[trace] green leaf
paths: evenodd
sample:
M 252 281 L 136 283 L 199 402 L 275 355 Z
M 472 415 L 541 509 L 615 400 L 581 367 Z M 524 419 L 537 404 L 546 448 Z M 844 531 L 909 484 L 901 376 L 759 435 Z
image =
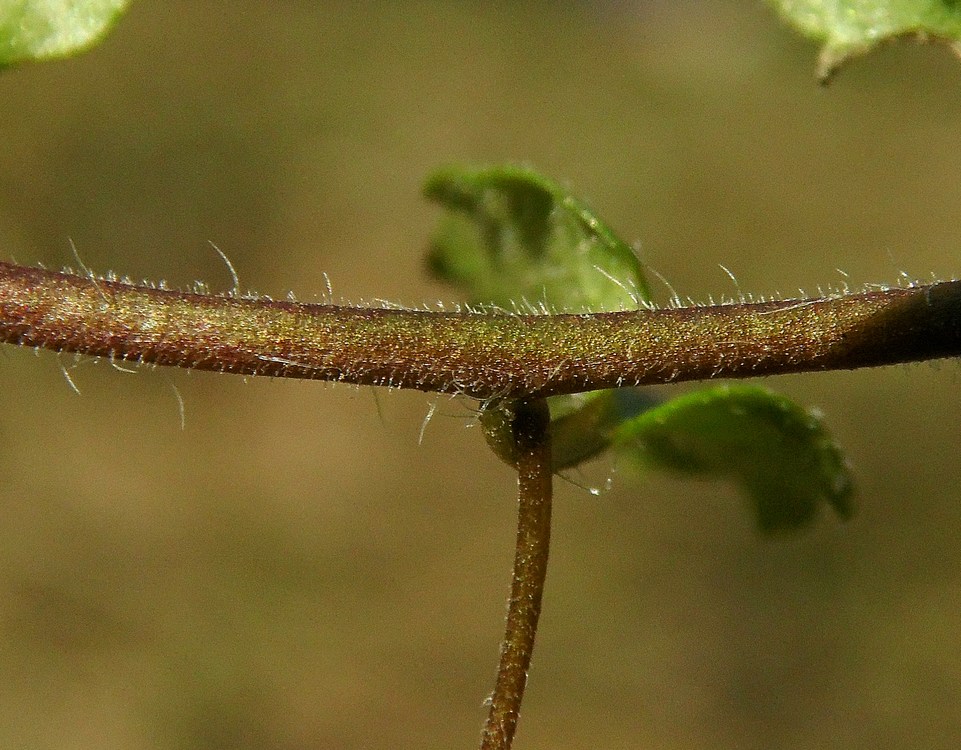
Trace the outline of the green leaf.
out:
M 844 63 L 851 58 L 868 52 L 881 43 L 901 36 L 913 36 L 921 40 L 933 39 L 947 41 L 957 50 L 961 49 L 961 3 L 956 0 L 768 0 L 790 24 L 801 33 L 822 43 L 822 49 L 818 65 L 818 76 L 824 83 Z
M 813 519 L 822 503 L 828 503 L 843 519 L 852 516 L 852 480 L 844 458 L 817 415 L 776 394 L 756 386 L 721 386 L 681 396 L 644 412 L 619 426 L 612 440 L 642 464 L 696 478 L 729 478 L 739 483 L 751 499 L 759 528 L 767 532 L 801 528 Z
M 510 166 L 479 169 L 449 168 L 435 173 L 425 185 L 425 194 L 448 209 L 434 237 L 428 260 L 433 274 L 465 291 L 471 304 L 488 304 L 508 309 L 554 312 L 594 312 L 635 309 L 649 300 L 649 293 L 639 262 L 631 247 L 618 238 L 584 203 L 549 180 L 528 169 Z
M 131 0 L 0 0 L 0 67 L 22 62 L 61 57 L 77 53 L 95 44 L 116 22 Z
M 597 312 L 633 309 L 650 301 L 649 291 L 636 253 L 579 199 L 543 176 L 524 168 L 508 166 L 481 169 L 449 168 L 434 173 L 425 186 L 425 194 L 448 209 L 434 237 L 428 260 L 433 274 L 463 290 L 471 303 L 511 310 L 547 312 Z M 623 410 L 632 397 L 612 391 L 550 398 L 554 470 L 572 467 L 598 454 L 609 445 L 611 432 L 627 413 Z M 499 457 L 513 465 L 516 459 L 510 426 L 513 406 L 509 403 L 488 404 L 480 417 L 488 443 Z
M 621 389 L 550 398 L 553 470 L 557 471 L 578 465 L 615 445 L 649 466 L 697 477 L 732 478 L 746 490 L 754 505 L 758 526 L 767 531 L 796 528 L 810 521 L 825 501 L 843 517 L 850 516 L 852 485 L 844 460 L 817 417 L 779 396 L 757 387 L 716 387 L 659 404 L 644 391 Z M 526 169 L 508 167 L 477 170 L 447 169 L 431 177 L 425 193 L 448 209 L 434 240 L 429 260 L 435 275 L 465 290 L 471 303 L 507 308 L 579 312 L 635 308 L 650 301 L 640 265 L 631 249 L 576 198 L 548 180 Z M 516 465 L 516 448 L 511 428 L 515 403 L 507 401 L 486 403 L 480 418 L 488 444 L 507 464 Z

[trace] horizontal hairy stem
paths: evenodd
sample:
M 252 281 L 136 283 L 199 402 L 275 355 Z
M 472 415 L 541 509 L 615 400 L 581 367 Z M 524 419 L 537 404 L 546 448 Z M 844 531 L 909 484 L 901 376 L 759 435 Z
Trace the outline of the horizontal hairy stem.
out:
M 496 397 L 533 398 L 612 387 L 715 378 L 736 378 L 817 370 L 848 369 L 956 356 L 961 352 L 961 281 L 806 299 L 593 314 L 526 315 L 459 313 L 341 307 L 179 292 L 0 263 L 0 342 L 130 361 L 243 374 L 316 379 L 466 394 L 482 399 Z

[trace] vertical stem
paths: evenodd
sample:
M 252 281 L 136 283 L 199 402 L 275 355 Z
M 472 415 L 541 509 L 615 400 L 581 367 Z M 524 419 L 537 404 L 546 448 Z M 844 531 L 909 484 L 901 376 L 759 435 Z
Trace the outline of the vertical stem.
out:
M 518 492 L 518 526 L 515 557 L 505 633 L 501 648 L 499 669 L 488 716 L 482 735 L 481 750 L 509 750 L 514 736 L 528 673 L 541 606 L 549 548 L 552 491 L 551 448 L 548 407 L 544 399 L 518 401 L 514 407 L 513 430 L 517 448 Z

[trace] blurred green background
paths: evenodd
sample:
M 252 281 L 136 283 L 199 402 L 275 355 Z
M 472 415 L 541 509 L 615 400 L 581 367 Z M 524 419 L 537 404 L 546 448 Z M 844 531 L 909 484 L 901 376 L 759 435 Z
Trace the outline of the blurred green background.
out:
M 721 264 L 755 295 L 956 275 L 961 271 L 961 65 L 944 49 L 899 43 L 852 65 L 825 91 L 813 81 L 815 49 L 786 30 L 760 2 L 192 2 L 138 2 L 102 46 L 74 60 L 17 68 L 0 74 L 0 256 L 24 263 L 76 267 L 69 240 L 89 267 L 186 287 L 198 278 L 223 291 L 233 282 L 208 240 L 228 253 L 246 290 L 320 300 L 329 275 L 335 299 L 418 303 L 457 299 L 423 273 L 423 251 L 437 213 L 418 196 L 421 180 L 437 164 L 514 161 L 535 166 L 577 190 L 683 295 L 699 300 L 738 293 Z M 490 454 L 470 420 L 472 403 L 418 394 L 142 368 L 134 375 L 88 361 L 3 347 L 0 367 L 0 748 L 225 748 L 475 748 L 494 674 L 513 548 L 514 476 Z M 610 748 L 951 748 L 961 743 L 961 414 L 956 363 L 771 379 L 767 384 L 823 410 L 850 456 L 859 484 L 859 515 L 848 525 L 826 516 L 808 533 L 776 541 L 759 537 L 733 487 L 627 476 L 607 459 L 558 482 L 553 554 L 542 626 L 516 748 Z M 584 487 L 613 485 L 595 498 Z M 417 440 L 430 406 L 438 411 Z

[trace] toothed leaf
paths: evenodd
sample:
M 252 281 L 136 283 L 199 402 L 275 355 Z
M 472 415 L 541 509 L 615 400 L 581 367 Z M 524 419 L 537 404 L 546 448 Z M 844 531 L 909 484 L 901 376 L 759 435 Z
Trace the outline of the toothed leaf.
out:
M 476 170 L 451 168 L 434 173 L 425 186 L 425 194 L 448 209 L 432 241 L 428 264 L 436 276 L 462 289 L 473 304 L 491 304 L 508 309 L 529 307 L 557 312 L 597 312 L 635 308 L 650 297 L 640 264 L 632 249 L 620 239 L 581 201 L 554 183 L 528 169 L 516 167 L 499 167 Z
M 129 0 L 45 0 L 41 2 L 26 0 L 0 0 L 0 67 L 22 62 L 66 56 L 79 52 L 96 43 L 116 22 L 129 4 Z
M 961 37 L 961 4 L 952 0 L 768 0 L 790 24 L 801 33 L 823 44 L 818 67 L 818 77 L 826 81 L 838 67 L 852 57 L 866 53 L 884 41 L 901 36 L 911 35 L 921 39 L 945 40 L 957 45 Z
M 852 513 L 852 481 L 844 459 L 819 417 L 781 396 L 754 386 L 721 386 L 681 396 L 643 412 L 617 428 L 613 442 L 644 465 L 696 478 L 728 478 L 738 483 L 750 498 L 759 528 L 767 532 L 799 528 L 809 523 L 824 502 L 846 520 Z

